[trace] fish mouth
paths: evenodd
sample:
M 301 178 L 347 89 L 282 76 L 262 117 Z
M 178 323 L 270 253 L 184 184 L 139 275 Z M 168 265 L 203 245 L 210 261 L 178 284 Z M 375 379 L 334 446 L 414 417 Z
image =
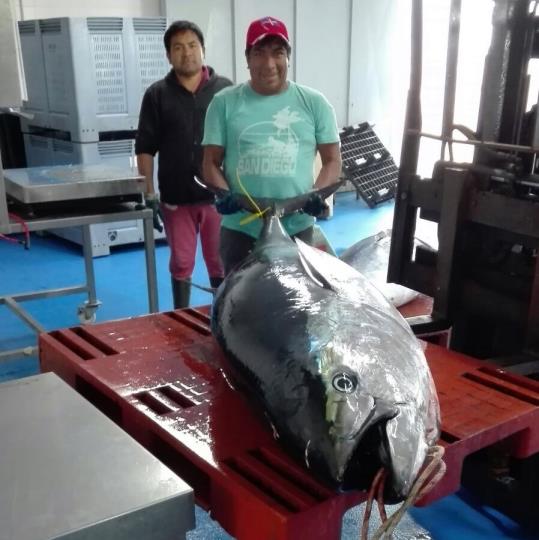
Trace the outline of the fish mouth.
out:
M 333 475 L 343 490 L 357 489 L 368 490 L 377 472 L 383 467 L 391 471 L 391 454 L 387 434 L 387 423 L 399 414 L 399 408 L 377 400 L 376 404 L 367 418 L 356 433 L 352 434 L 333 437 L 333 445 L 335 458 Z M 397 502 L 403 498 L 391 488 L 392 482 L 387 482 L 383 500 Z
M 396 417 L 400 411 L 398 407 L 382 399 L 366 395 L 357 400 L 351 407 L 346 400 L 342 401 L 346 414 L 339 413 L 339 406 L 334 416 L 334 424 L 330 431 L 334 446 L 334 450 L 338 466 L 338 477 L 340 478 L 344 475 L 344 471 L 351 456 L 366 434 L 372 427 L 381 424 L 385 426 L 386 421 Z M 350 415 L 351 410 L 354 414 Z
M 386 432 L 386 426 L 387 420 L 376 423 L 368 427 L 364 432 L 346 461 L 343 465 L 340 481 L 341 489 L 345 491 L 350 490 L 361 490 L 368 491 L 377 472 L 383 467 L 389 469 L 388 452 Z M 384 493 L 384 501 L 387 503 L 395 503 L 403 499 L 397 494 L 392 492 L 391 486 L 391 482 L 386 482 Z
M 383 499 L 386 504 L 396 504 L 401 502 L 407 497 L 407 491 L 400 490 L 394 471 L 386 428 L 389 420 L 383 420 L 367 428 L 346 461 L 343 465 L 342 474 L 339 480 L 339 486 L 342 491 L 355 490 L 367 491 L 371 488 L 373 480 L 380 469 L 384 468 L 387 473 L 383 493 Z

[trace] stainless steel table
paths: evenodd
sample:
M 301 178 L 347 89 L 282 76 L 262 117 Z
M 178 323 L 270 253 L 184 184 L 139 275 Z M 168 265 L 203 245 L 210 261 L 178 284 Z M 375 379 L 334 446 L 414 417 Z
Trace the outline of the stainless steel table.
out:
M 88 294 L 88 300 L 78 308 L 79 319 L 82 323 L 95 321 L 95 312 L 100 303 L 96 297 L 95 279 L 89 226 L 92 224 L 142 219 L 143 224 L 149 312 L 158 312 L 158 305 L 155 254 L 155 244 L 153 232 L 153 215 L 151 210 L 145 208 L 139 209 L 132 203 L 124 203 L 99 211 L 31 218 L 24 221 L 29 231 L 36 231 L 78 226 L 82 227 L 83 239 L 83 247 L 86 281 L 83 285 L 0 296 L 0 305 L 6 305 L 28 325 L 38 333 L 46 330 L 28 312 L 21 307 L 20 302 L 35 299 L 84 292 Z M 143 177 L 133 171 L 102 165 L 43 167 L 8 171 L 10 179 L 5 178 L 11 196 L 17 195 L 20 201 L 25 203 L 66 200 L 71 200 L 75 195 L 80 199 L 89 201 L 97 195 L 113 196 L 128 193 L 140 193 L 143 189 Z M 5 222 L 0 221 L 0 233 L 23 233 L 23 225 L 10 219 L 3 199 L 4 177 L 0 162 L 0 218 L 4 217 Z M 32 346 L 24 348 L 0 352 L 0 362 L 15 357 L 35 354 L 37 347 Z
M 191 488 L 104 415 L 52 372 L 0 384 L 0 540 L 180 540 L 195 526 L 193 493 Z
M 157 282 L 156 276 L 155 247 L 153 232 L 153 214 L 151 210 L 146 208 L 139 210 L 126 206 L 113 212 L 62 217 L 58 216 L 40 219 L 34 219 L 26 221 L 29 230 L 34 231 L 73 226 L 82 226 L 83 234 L 83 247 L 86 281 L 83 285 L 54 289 L 19 293 L 14 295 L 0 296 L 0 305 L 5 304 L 27 324 L 38 333 L 46 330 L 18 304 L 22 301 L 83 292 L 88 293 L 88 299 L 79 309 L 79 319 L 83 322 L 92 322 L 95 318 L 95 311 L 99 305 L 96 294 L 95 278 L 89 228 L 89 224 L 136 219 L 143 219 L 145 257 L 147 280 L 149 311 L 153 313 L 158 311 Z M 0 352 L 0 361 L 23 355 L 34 354 L 36 350 L 35 346 L 27 348 Z M 22 232 L 22 225 L 11 222 L 9 233 Z

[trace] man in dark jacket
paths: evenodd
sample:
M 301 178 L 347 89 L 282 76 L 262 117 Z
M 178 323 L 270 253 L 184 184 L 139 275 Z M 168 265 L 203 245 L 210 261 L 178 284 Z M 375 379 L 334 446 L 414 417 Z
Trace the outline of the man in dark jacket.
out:
M 201 177 L 202 143 L 205 112 L 215 93 L 232 83 L 227 79 L 216 75 L 212 68 L 204 65 L 204 37 L 199 27 L 190 21 L 177 21 L 172 23 L 165 33 L 164 40 L 167 56 L 172 68 L 165 78 L 152 84 L 146 91 L 142 101 L 135 147 L 139 172 L 146 177 L 146 204 L 154 210 L 154 224 L 159 227 L 158 215 L 162 216 L 167 239 L 171 252 L 169 267 L 171 271 L 174 309 L 189 306 L 191 278 L 194 267 L 198 232 L 200 235 L 203 254 L 212 287 L 217 287 L 223 279 L 223 268 L 219 253 L 220 216 L 215 209 L 213 195 L 196 181 L 196 177 Z M 160 202 L 153 185 L 154 156 L 158 152 L 158 179 Z

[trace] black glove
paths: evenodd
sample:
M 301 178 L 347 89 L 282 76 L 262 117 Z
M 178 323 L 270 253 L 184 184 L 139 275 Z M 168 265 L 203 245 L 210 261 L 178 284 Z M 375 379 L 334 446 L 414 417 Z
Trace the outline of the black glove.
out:
M 146 207 L 152 210 L 153 214 L 153 227 L 159 232 L 163 232 L 163 224 L 162 226 L 163 219 L 160 207 L 159 199 L 157 195 L 152 193 L 145 196 L 145 201 Z
M 320 195 L 315 192 L 307 201 L 303 207 L 302 211 L 314 217 L 320 217 L 330 209 L 326 202 L 322 199 Z
M 227 194 L 216 198 L 215 205 L 216 209 L 220 214 L 225 215 L 236 213 L 242 209 L 242 207 L 237 200 L 235 194 L 229 193 Z

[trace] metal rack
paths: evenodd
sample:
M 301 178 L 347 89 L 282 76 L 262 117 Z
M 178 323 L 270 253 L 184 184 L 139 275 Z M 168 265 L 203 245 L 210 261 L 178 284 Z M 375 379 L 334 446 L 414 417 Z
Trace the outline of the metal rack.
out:
M 398 177 L 398 169 L 388 150 L 383 145 L 368 123 L 364 122 L 360 124 L 343 128 L 340 133 L 342 159 L 343 163 L 343 172 L 346 179 L 352 183 L 356 190 L 357 199 L 361 196 L 371 209 L 378 204 L 395 197 Z

